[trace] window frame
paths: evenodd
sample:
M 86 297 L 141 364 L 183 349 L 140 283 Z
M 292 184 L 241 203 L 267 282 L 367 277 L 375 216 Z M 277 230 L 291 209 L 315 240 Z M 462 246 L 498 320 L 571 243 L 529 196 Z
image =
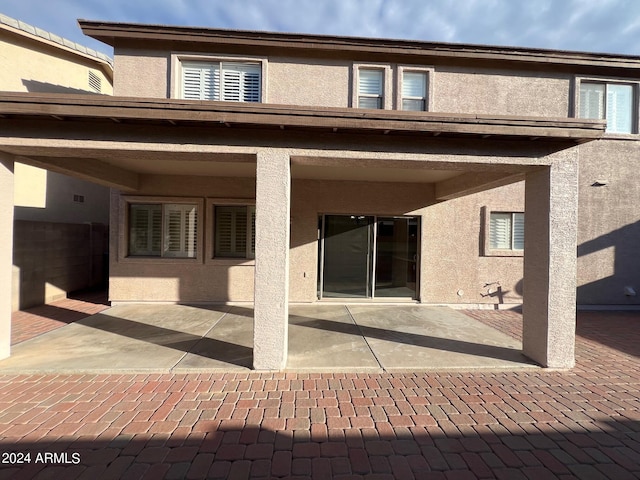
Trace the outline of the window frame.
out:
M 256 63 L 260 65 L 260 77 L 259 102 L 237 102 L 230 100 L 201 100 L 204 101 L 217 101 L 233 103 L 267 103 L 267 73 L 268 61 L 266 57 L 255 57 L 224 55 L 206 55 L 194 53 L 182 52 L 177 52 L 171 54 L 171 83 L 170 94 L 171 98 L 183 100 L 188 100 L 183 98 L 183 84 L 182 80 L 183 66 L 183 62 L 214 63 L 221 63 L 225 62 L 234 63 Z
M 606 115 L 607 103 L 606 105 L 607 89 L 609 85 L 615 85 L 630 86 L 632 90 L 631 109 L 631 133 L 605 131 L 606 137 L 615 137 L 628 138 L 637 136 L 639 132 L 640 121 L 639 117 L 640 113 L 640 109 L 638 105 L 639 99 L 639 82 L 627 79 L 595 76 L 583 77 L 576 76 L 574 79 L 574 118 L 584 118 L 580 116 L 581 105 L 580 101 L 581 93 L 581 87 L 583 83 L 598 84 L 605 86 L 604 115 L 604 120 L 608 122 Z
M 514 218 L 516 214 L 522 214 L 524 217 L 523 223 L 526 222 L 525 210 L 511 207 L 504 208 L 488 207 L 483 207 L 483 240 L 484 247 L 483 256 L 490 257 L 524 257 L 524 249 L 513 249 L 513 247 L 509 249 L 499 249 L 491 247 L 491 218 L 492 214 L 511 214 L 511 241 L 513 245 L 514 227 Z M 526 228 L 525 224 L 522 229 Z
M 381 108 L 378 110 L 388 110 L 392 109 L 392 92 L 393 86 L 391 80 L 391 67 L 389 64 L 377 63 L 354 63 L 352 67 L 351 105 L 352 108 L 359 108 L 359 98 L 360 70 L 378 70 L 382 71 L 382 89 Z
M 255 209 L 256 203 L 254 198 L 206 198 L 207 208 L 207 218 L 206 223 L 207 227 L 205 263 L 209 265 L 230 266 L 251 266 L 255 265 L 255 256 L 242 258 L 240 257 L 227 257 L 215 256 L 216 231 L 216 224 L 215 211 L 216 207 L 222 207 L 226 206 L 235 207 L 245 207 Z M 248 252 L 250 248 L 250 240 L 247 245 Z M 250 235 L 249 230 L 246 235 Z
M 190 197 L 167 197 L 145 196 L 121 196 L 119 204 L 119 216 L 118 223 L 120 231 L 118 245 L 118 261 L 124 263 L 165 263 L 169 264 L 184 263 L 202 263 L 203 255 L 203 236 L 204 202 L 202 198 Z M 165 230 L 165 210 L 164 205 L 196 205 L 196 245 L 194 257 L 180 257 L 163 255 L 163 249 Z M 130 206 L 135 204 L 148 205 L 161 205 L 161 240 L 160 255 L 130 255 Z
M 409 112 L 419 112 L 414 110 L 403 110 L 403 82 L 405 72 L 410 73 L 420 73 L 425 75 L 426 79 L 426 88 L 424 100 L 425 102 L 425 108 L 423 111 L 428 112 L 433 109 L 433 102 L 432 98 L 433 90 L 433 86 L 434 68 L 416 65 L 398 65 L 397 70 L 396 95 L 395 101 L 397 110 Z

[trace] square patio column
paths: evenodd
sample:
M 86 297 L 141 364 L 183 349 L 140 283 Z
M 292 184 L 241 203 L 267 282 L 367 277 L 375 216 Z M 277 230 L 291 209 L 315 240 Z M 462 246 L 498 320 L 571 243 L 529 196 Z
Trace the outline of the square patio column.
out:
M 286 364 L 288 345 L 288 317 L 290 222 L 290 158 L 288 152 L 276 149 L 264 149 L 257 153 L 256 199 L 254 303 L 254 332 L 253 365 L 256 370 L 283 370 Z
M 12 271 L 13 259 L 13 225 L 14 203 L 14 177 L 13 173 L 14 165 L 13 158 L 0 152 L 0 359 L 10 357 L 11 335 Z
M 554 163 L 549 167 L 525 175 L 525 226 L 523 320 L 523 354 L 547 368 L 572 368 L 575 363 L 576 288 L 578 195 L 578 149 L 574 148 L 555 155 Z

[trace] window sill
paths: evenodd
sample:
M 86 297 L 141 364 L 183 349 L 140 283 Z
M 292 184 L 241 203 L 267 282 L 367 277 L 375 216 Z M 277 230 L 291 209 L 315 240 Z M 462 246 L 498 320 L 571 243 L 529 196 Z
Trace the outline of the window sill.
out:
M 214 258 L 212 259 L 208 259 L 207 262 L 208 265 L 219 266 L 255 266 L 255 259 L 237 258 Z
M 201 259 L 197 258 L 170 257 L 148 256 L 128 256 L 118 259 L 122 263 L 129 263 L 136 264 L 134 263 L 145 264 L 153 263 L 156 264 L 166 264 L 170 265 L 181 264 L 190 264 L 201 263 Z
M 491 249 L 486 251 L 484 255 L 486 257 L 524 257 L 524 250 L 505 250 Z

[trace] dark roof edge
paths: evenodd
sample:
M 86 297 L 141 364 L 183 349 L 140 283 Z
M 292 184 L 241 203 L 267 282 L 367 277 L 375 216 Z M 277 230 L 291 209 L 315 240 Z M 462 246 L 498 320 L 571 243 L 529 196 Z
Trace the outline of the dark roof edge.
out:
M 0 96 L 0 116 L 28 116 L 119 119 L 127 120 L 210 123 L 230 123 L 321 128 L 463 133 L 481 135 L 527 136 L 572 141 L 588 141 L 602 137 L 606 125 L 604 121 L 567 118 L 559 118 L 460 114 L 433 112 L 413 112 L 368 110 L 348 108 L 313 108 L 287 105 L 198 101 L 89 95 L 16 93 L 2 92 Z
M 287 47 L 293 49 L 334 50 L 412 55 L 451 56 L 492 60 L 504 60 L 522 62 L 632 68 L 640 68 L 640 56 L 518 47 L 463 44 L 409 40 L 386 39 L 312 34 L 287 33 L 209 28 L 97 21 L 79 19 L 78 23 L 85 34 L 112 46 L 119 40 L 175 41 L 180 42 L 213 42 L 223 44 Z

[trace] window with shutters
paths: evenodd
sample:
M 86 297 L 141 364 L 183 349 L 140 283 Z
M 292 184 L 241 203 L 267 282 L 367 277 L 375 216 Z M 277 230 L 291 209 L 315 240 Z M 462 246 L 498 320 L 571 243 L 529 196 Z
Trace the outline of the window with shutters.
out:
M 514 212 L 491 212 L 489 223 L 489 244 L 488 246 L 490 250 L 517 251 L 524 251 L 524 213 Z
M 419 71 L 402 70 L 401 79 L 401 99 L 400 104 L 402 110 L 413 111 L 426 111 L 428 108 L 428 76 L 427 72 Z
M 198 206 L 194 204 L 163 204 L 155 203 L 151 204 L 129 203 L 129 256 L 144 256 L 174 258 L 196 258 L 198 246 L 197 240 L 198 226 Z
M 635 86 L 631 84 L 602 82 L 582 80 L 580 84 L 578 99 L 578 117 L 588 119 L 606 119 L 607 123 L 606 132 L 624 134 L 636 133 L 636 127 L 634 117 L 636 111 L 635 106 Z
M 214 237 L 215 241 L 214 250 L 214 257 L 229 258 L 255 258 L 255 206 L 223 205 L 225 206 L 215 206 L 215 212 Z
M 360 67 L 358 70 L 358 85 L 357 89 L 358 95 L 357 107 L 369 109 L 384 109 L 384 70 L 379 68 L 368 68 Z
M 261 62 L 219 61 L 189 61 L 183 60 L 181 64 L 181 87 L 180 96 L 185 99 L 196 100 L 231 101 L 240 102 L 261 102 L 262 68 Z

